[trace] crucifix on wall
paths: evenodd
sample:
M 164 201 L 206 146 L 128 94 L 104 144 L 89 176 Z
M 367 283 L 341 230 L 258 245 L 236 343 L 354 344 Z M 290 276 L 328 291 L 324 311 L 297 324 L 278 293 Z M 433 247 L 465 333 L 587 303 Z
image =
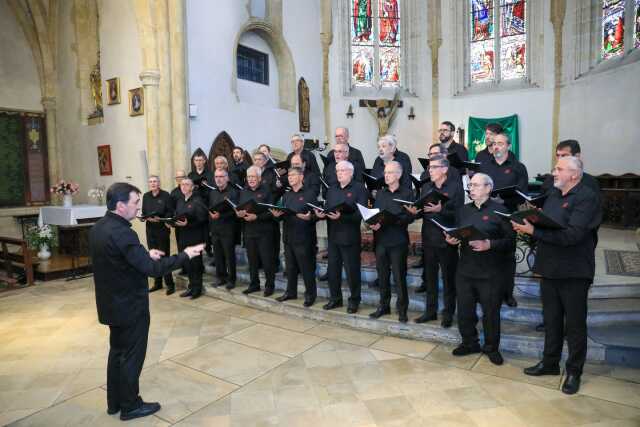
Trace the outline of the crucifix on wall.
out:
M 397 113 L 397 110 L 403 106 L 402 100 L 399 100 L 399 95 L 397 92 L 393 100 L 380 99 L 378 100 L 365 100 L 363 99 L 359 100 L 359 107 L 366 107 L 377 123 L 378 127 L 378 137 L 387 134 L 392 124 Z

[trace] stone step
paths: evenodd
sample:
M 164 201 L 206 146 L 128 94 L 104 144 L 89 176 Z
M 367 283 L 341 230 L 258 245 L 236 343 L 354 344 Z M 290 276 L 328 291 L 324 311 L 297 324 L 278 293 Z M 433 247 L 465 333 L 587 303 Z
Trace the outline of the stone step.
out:
M 589 326 L 596 325 L 608 325 L 623 322 L 640 321 L 640 300 L 631 298 L 623 299 L 601 299 L 589 300 L 589 308 L 587 322 Z M 539 297 L 517 296 L 518 306 L 513 308 L 505 305 L 501 306 L 501 319 L 526 324 L 532 328 L 542 322 L 542 305 Z M 409 292 L 409 309 L 420 313 L 424 312 L 426 304 L 425 293 L 415 293 L 415 287 L 410 287 Z M 362 303 L 374 306 L 379 303 L 379 290 L 364 284 L 361 290 Z M 318 295 L 325 298 L 329 298 L 329 290 L 327 281 L 317 281 L 317 288 Z M 249 282 L 249 274 L 247 266 L 238 266 L 238 279 L 244 282 Z M 286 279 L 282 273 L 277 273 L 276 278 L 276 289 L 283 292 L 286 288 Z M 349 290 L 345 279 L 342 284 L 342 291 L 345 298 L 349 296 Z M 304 285 L 300 277 L 298 283 L 298 295 L 302 296 L 304 292 Z M 205 283 L 214 283 L 217 279 L 208 274 Z M 396 293 L 392 291 L 391 305 L 395 307 L 396 299 Z M 442 294 L 440 291 L 439 300 L 439 308 L 443 307 Z M 264 275 L 261 273 L 261 283 L 264 284 Z M 478 305 L 478 315 L 482 313 Z
M 375 306 L 363 302 L 360 306 L 359 312 L 355 314 L 346 314 L 346 307 L 328 311 L 321 309 L 328 299 L 320 295 L 312 307 L 304 307 L 302 295 L 298 299 L 281 303 L 276 301 L 274 297 L 266 298 L 259 292 L 248 295 L 241 294 L 248 284 L 239 282 L 237 287 L 230 291 L 225 289 L 206 286 L 204 291 L 207 296 L 233 303 L 251 307 L 266 311 L 299 317 L 352 328 L 364 331 L 413 339 L 435 341 L 454 344 L 459 343 L 460 339 L 455 320 L 451 328 L 442 328 L 438 320 L 422 324 L 417 324 L 411 321 L 422 313 L 410 310 L 409 314 L 410 322 L 405 324 L 398 322 L 396 312 L 378 319 L 370 319 L 367 315 L 375 310 Z M 516 353 L 527 357 L 538 358 L 542 356 L 544 340 L 543 334 L 526 324 L 504 320 L 501 323 L 501 350 Z M 587 360 L 595 362 L 605 361 L 607 347 L 589 339 Z M 179 287 L 186 285 L 186 278 L 179 275 L 176 281 Z M 481 321 L 477 324 L 482 338 Z

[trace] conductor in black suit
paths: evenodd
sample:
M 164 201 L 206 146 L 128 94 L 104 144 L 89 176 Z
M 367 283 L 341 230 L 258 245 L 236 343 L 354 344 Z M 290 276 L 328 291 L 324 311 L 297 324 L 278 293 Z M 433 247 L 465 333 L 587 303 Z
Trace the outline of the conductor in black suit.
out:
M 136 215 L 140 206 L 140 189 L 127 183 L 115 183 L 108 189 L 106 198 L 108 211 L 91 229 L 89 237 L 90 254 L 93 266 L 97 309 L 99 322 L 110 327 L 110 348 L 107 371 L 107 412 L 112 415 L 121 410 L 120 419 L 125 420 L 151 415 L 160 409 L 159 403 L 144 403 L 139 395 L 139 377 L 145 359 L 150 319 L 148 289 L 148 276 L 161 277 L 178 268 L 191 258 L 199 255 L 203 249 L 203 245 L 188 247 L 178 255 L 163 257 L 164 253 L 156 249 L 147 250 L 141 245 L 137 235 L 131 228 L 131 221 Z

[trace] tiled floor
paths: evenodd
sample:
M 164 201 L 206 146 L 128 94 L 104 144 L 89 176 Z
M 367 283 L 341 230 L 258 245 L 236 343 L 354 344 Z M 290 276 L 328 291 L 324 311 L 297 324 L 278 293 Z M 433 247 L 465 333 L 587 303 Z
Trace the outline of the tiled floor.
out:
M 506 356 L 505 366 L 495 367 L 484 356 L 451 357 L 451 346 L 376 335 L 238 306 L 207 297 L 189 301 L 155 292 L 151 298 L 152 323 L 146 364 L 140 381 L 143 398 L 160 401 L 163 409 L 154 416 L 130 422 L 126 425 L 242 426 L 462 426 L 640 426 L 640 371 L 621 367 L 587 366 L 580 395 L 570 397 L 559 392 L 561 377 L 532 378 L 522 375 L 522 367 L 535 362 Z M 120 425 L 119 417 L 106 415 L 105 379 L 108 329 L 97 323 L 91 278 L 73 282 L 52 282 L 0 295 L 0 424 L 47 426 Z

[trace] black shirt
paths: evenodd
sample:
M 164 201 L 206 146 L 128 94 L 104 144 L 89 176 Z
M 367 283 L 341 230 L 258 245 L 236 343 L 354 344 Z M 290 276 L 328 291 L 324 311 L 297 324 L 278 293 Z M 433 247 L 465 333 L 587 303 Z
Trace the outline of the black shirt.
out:
M 393 160 L 401 164 L 402 168 L 402 173 L 400 181 L 400 185 L 405 188 L 412 189 L 412 182 L 410 176 L 412 172 L 412 168 L 411 161 L 409 157 L 406 153 L 397 150 L 394 154 Z M 380 157 L 376 157 L 371 171 L 371 175 L 377 178 L 384 176 L 384 171 L 385 163 Z
M 364 159 L 361 151 L 353 146 L 349 144 L 348 160 L 355 166 L 353 167 L 362 171 L 366 168 Z M 327 156 L 328 164 L 335 162 L 334 150 L 331 150 Z
M 309 191 L 316 200 L 319 195 L 321 187 L 320 179 L 318 174 L 310 171 L 304 172 L 304 178 L 303 183 L 304 183 L 305 191 Z
M 377 244 L 387 247 L 392 247 L 400 245 L 409 245 L 408 225 L 414 220 L 412 215 L 398 202 L 392 199 L 411 200 L 413 193 L 409 188 L 400 186 L 393 192 L 386 187 L 378 191 L 374 207 L 391 213 L 398 216 L 398 222 L 394 224 L 383 224 L 379 230 L 374 232 Z
M 507 213 L 505 206 L 495 201 L 489 199 L 478 208 L 474 202 L 466 204 L 457 213 L 457 226 L 473 225 L 479 230 L 489 234 L 490 250 L 478 252 L 472 250 L 466 241 L 461 242 L 460 259 L 458 266 L 458 273 L 466 277 L 487 279 L 494 278 L 504 266 L 505 254 L 514 250 L 515 244 L 515 234 L 510 223 L 501 218 L 495 211 Z M 498 286 L 498 280 L 493 285 Z
M 363 184 L 352 180 L 348 185 L 343 188 L 339 184 L 330 187 L 326 195 L 326 201 L 325 206 L 329 208 L 336 206 L 342 203 L 346 203 L 353 207 L 354 213 L 341 213 L 339 220 L 332 220 L 327 217 L 328 227 L 328 238 L 334 243 L 341 245 L 350 245 L 359 244 L 361 240 L 360 229 L 361 216 L 357 208 L 356 203 L 367 206 L 368 194 Z
M 583 173 L 583 176 L 581 181 L 584 185 L 592 190 L 596 196 L 600 199 L 600 187 L 597 179 L 593 176 L 587 173 Z M 541 194 L 544 194 L 554 189 L 554 180 L 552 174 L 546 174 L 545 179 L 542 184 L 540 190 Z
M 89 244 L 93 270 L 98 318 L 100 323 L 115 326 L 129 325 L 139 321 L 141 315 L 149 315 L 148 277 L 161 277 L 178 268 L 189 259 L 183 251 L 178 255 L 162 257 L 159 261 L 153 261 L 140 242 L 129 221 L 111 212 L 107 212 L 89 231 Z
M 262 170 L 261 177 L 261 185 L 271 193 L 271 200 L 278 201 L 284 192 L 286 184 L 287 184 L 286 177 L 278 177 L 275 169 L 272 164 L 271 166 L 267 166 Z M 277 184 L 279 181 L 281 184 L 280 188 Z
M 297 245 L 302 244 L 314 244 L 315 240 L 311 237 L 316 235 L 316 223 L 317 219 L 313 213 L 309 221 L 303 220 L 294 215 L 285 215 L 278 218 L 284 222 L 283 231 L 283 242 Z M 302 186 L 297 192 L 292 189 L 284 194 L 282 201 L 284 206 L 297 212 L 301 213 L 305 213 L 309 211 L 308 203 L 317 204 L 317 194 L 310 190 L 306 186 Z
M 474 160 L 476 162 L 482 163 L 486 163 L 490 161 L 493 157 L 493 156 L 489 151 L 487 147 L 476 154 L 476 156 Z
M 197 192 L 203 200 L 207 200 L 208 196 L 209 188 L 203 185 L 199 185 L 196 183 L 200 180 L 206 181 L 207 184 L 211 186 L 215 186 L 215 181 L 212 172 L 206 169 L 204 169 L 202 173 L 198 173 L 198 172 L 194 170 L 189 173 L 188 177 L 195 183 L 194 192 Z
M 183 227 L 175 227 L 179 230 L 178 239 L 180 246 L 184 247 L 201 243 L 204 243 L 204 238 L 208 217 L 208 212 L 206 206 L 198 194 L 194 191 L 188 200 L 184 196 L 177 200 L 175 216 L 186 215 L 187 219 L 187 225 Z
M 448 154 L 457 153 L 460 160 L 464 161 L 468 161 L 468 152 L 466 148 L 462 144 L 452 141 L 449 145 L 447 151 Z M 456 170 L 461 174 L 466 174 L 465 167 L 461 167 Z
M 170 194 L 163 190 L 160 190 L 157 196 L 154 196 L 151 190 L 143 195 L 142 204 L 142 215 L 147 215 L 155 212 L 159 218 L 168 218 L 172 217 L 174 213 L 173 202 Z M 146 221 L 146 229 L 147 233 L 152 232 L 169 233 L 169 230 L 164 223 Z
M 544 277 L 553 279 L 568 278 L 579 278 L 592 280 L 595 272 L 595 231 L 598 227 L 602 219 L 600 200 L 585 183 L 580 182 L 565 195 L 555 188 L 549 192 L 542 211 L 565 228 L 560 230 L 552 230 L 535 227 L 533 236 L 537 241 L 537 250 L 534 271 Z
M 498 164 L 493 156 L 488 162 L 482 163 L 479 171 L 488 175 L 493 179 L 494 185 L 494 190 L 512 186 L 516 186 L 522 192 L 526 194 L 528 187 L 528 173 L 525 165 L 520 162 L 515 158 L 514 154 L 508 151 L 508 157 L 502 164 Z M 519 198 L 508 198 L 504 200 L 505 207 L 511 212 L 516 211 Z
M 315 156 L 311 151 L 303 149 L 300 154 L 302 159 L 305 164 L 305 173 L 310 171 L 319 174 L 320 170 Z M 289 162 L 296 153 L 292 152 L 288 154 L 287 159 Z
M 234 235 L 237 222 L 237 217 L 234 210 L 229 208 L 217 212 L 220 214 L 220 218 L 216 220 L 209 218 L 210 230 L 212 234 L 229 236 Z M 239 194 L 238 190 L 229 181 L 224 190 L 210 191 L 209 196 L 209 208 L 212 208 L 228 199 L 235 203 L 237 202 Z
M 171 205 L 171 209 L 175 214 L 175 210 L 177 205 L 177 201 L 181 198 L 183 198 L 183 195 L 181 191 L 179 186 L 176 186 L 170 193 Z
M 250 165 L 243 160 L 239 164 L 234 161 L 232 163 L 229 170 L 229 178 L 232 184 L 236 184 L 244 187 L 246 183 L 246 171 Z
M 336 161 L 327 164 L 323 171 L 323 178 L 329 187 L 338 185 L 336 170 Z M 363 177 L 361 173 L 365 171 L 357 165 L 352 163 L 354 167 L 353 176 L 353 180 L 357 182 L 363 182 Z
M 451 227 L 455 226 L 457 212 L 464 204 L 464 191 L 461 180 L 457 174 L 446 178 L 440 189 L 433 182 L 429 182 L 423 185 L 421 189 L 420 196 L 426 195 L 432 188 L 450 198 L 443 205 L 440 213 L 418 213 L 423 219 L 421 232 L 423 246 L 436 247 L 446 247 L 447 243 L 441 229 L 434 224 L 430 219 L 434 219 L 444 226 Z M 454 172 L 455 169 L 448 169 Z
M 256 221 L 246 221 L 243 219 L 240 220 L 244 223 L 244 236 L 253 238 L 267 236 L 271 236 L 274 230 L 273 223 L 273 217 L 270 212 L 267 210 L 258 214 Z M 242 204 L 252 199 L 257 203 L 266 203 L 273 204 L 274 201 L 272 193 L 269 188 L 262 184 L 253 190 L 248 186 L 243 190 L 239 194 L 238 204 Z

